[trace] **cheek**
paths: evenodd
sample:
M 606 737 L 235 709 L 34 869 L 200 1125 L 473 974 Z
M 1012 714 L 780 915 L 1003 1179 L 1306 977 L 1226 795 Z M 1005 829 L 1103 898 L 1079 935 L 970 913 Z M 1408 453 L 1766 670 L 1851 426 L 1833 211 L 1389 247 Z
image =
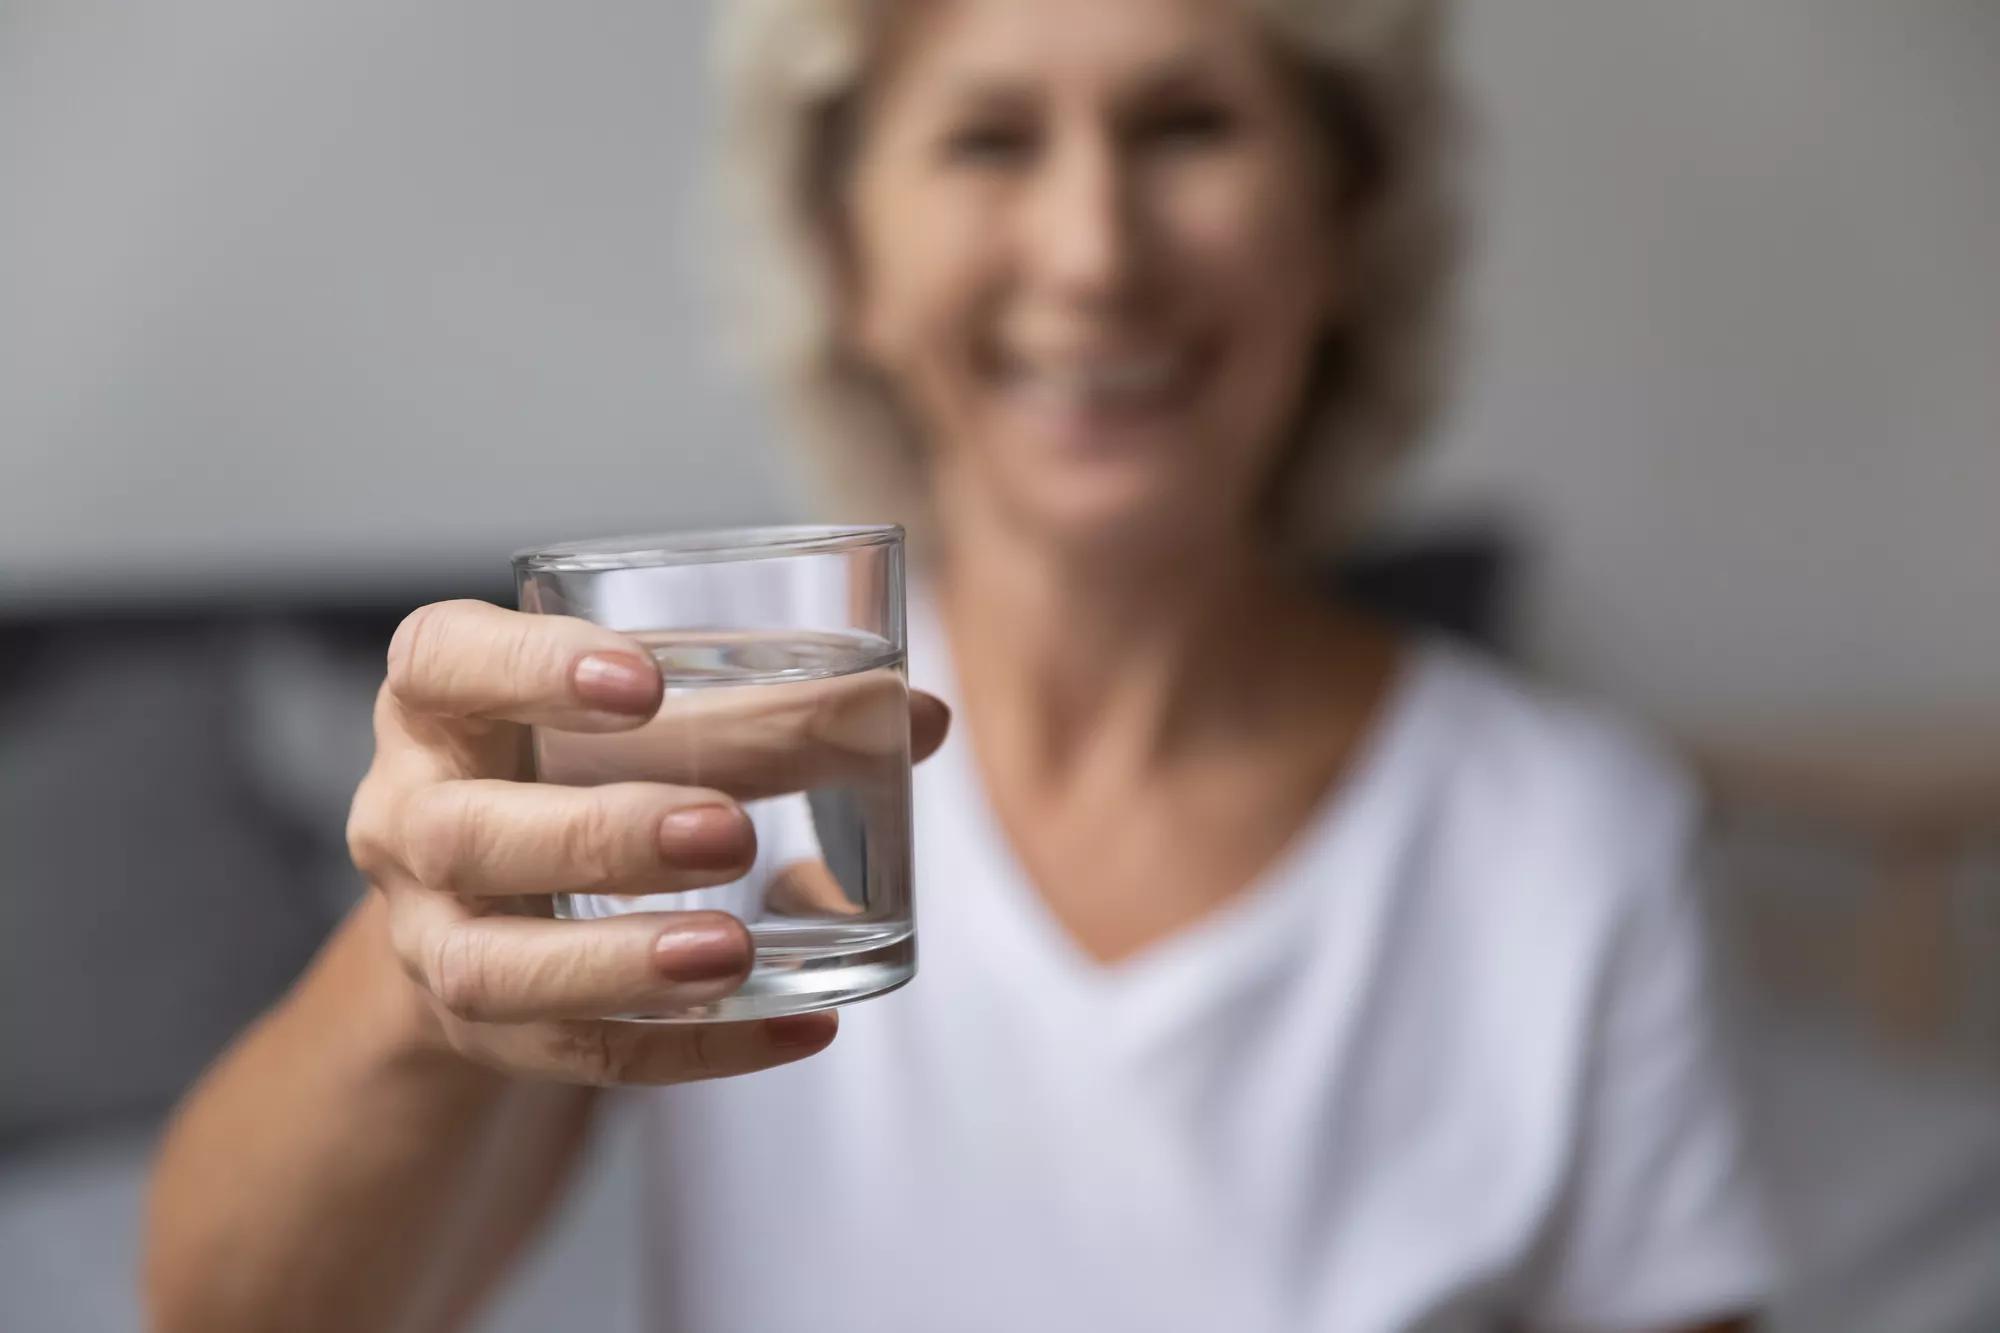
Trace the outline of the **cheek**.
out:
M 976 401 L 972 398 L 975 357 L 966 332 L 978 326 L 987 288 L 977 256 L 950 244 L 914 244 L 883 264 L 874 277 L 862 304 L 862 351 L 915 429 L 918 444 L 926 451 L 937 450 L 966 435 Z
M 1253 470 L 1278 449 L 1304 394 L 1315 348 L 1337 314 L 1335 238 L 1295 190 L 1238 179 L 1225 188 L 1206 190 L 1186 201 L 1181 232 L 1187 264 L 1197 269 L 1223 340 L 1222 360 L 1208 405 L 1213 417 L 1208 429 L 1224 440 L 1244 468 Z
M 937 255 L 934 266 L 918 266 L 913 255 L 896 284 L 883 291 L 879 318 L 883 333 L 881 351 L 871 359 L 915 431 L 918 445 L 926 452 L 936 452 L 967 436 L 976 404 L 975 359 L 965 332 L 977 325 L 981 299 L 976 281 L 956 256 Z
M 857 274 L 851 300 L 853 333 L 864 357 L 910 393 L 928 394 L 923 382 L 934 378 L 957 333 L 966 327 L 992 284 L 991 246 L 983 233 L 984 213 L 953 193 L 879 187 L 856 213 Z
M 1334 312 L 1334 229 L 1306 204 L 1299 191 L 1260 172 L 1251 178 L 1220 176 L 1189 189 L 1181 203 L 1177 228 L 1186 253 L 1208 273 L 1210 283 L 1247 332 L 1264 334 L 1255 340 L 1297 337 L 1303 327 L 1320 327 Z

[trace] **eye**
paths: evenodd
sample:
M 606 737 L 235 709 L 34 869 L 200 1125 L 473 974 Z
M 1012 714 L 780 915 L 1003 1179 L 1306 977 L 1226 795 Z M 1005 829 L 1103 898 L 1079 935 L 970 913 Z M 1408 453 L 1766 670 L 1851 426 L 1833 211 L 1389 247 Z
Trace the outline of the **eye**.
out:
M 1235 117 L 1227 107 L 1218 103 L 1191 102 L 1157 110 L 1139 118 L 1131 131 L 1134 139 L 1142 145 L 1170 148 L 1198 148 L 1220 143 L 1228 139 L 1236 127 Z
M 1004 167 L 1017 165 L 1028 159 L 1036 146 L 1032 128 L 1018 123 L 994 121 L 968 124 L 950 132 L 942 142 L 942 155 L 950 164 L 973 167 Z

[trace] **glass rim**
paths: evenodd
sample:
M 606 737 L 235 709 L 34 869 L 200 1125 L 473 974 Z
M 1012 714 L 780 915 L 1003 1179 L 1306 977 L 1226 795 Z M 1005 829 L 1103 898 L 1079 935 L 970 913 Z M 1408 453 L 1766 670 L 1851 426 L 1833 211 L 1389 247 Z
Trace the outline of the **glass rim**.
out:
M 869 525 L 776 525 L 746 526 L 573 540 L 520 549 L 511 556 L 518 573 L 587 572 L 693 565 L 837 553 L 902 542 L 905 534 L 901 524 Z

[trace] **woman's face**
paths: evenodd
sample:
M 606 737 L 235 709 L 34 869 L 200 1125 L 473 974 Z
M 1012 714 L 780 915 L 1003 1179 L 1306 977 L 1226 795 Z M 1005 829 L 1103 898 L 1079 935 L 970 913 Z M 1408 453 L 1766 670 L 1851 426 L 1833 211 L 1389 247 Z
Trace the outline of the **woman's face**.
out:
M 972 503 L 1019 529 L 1067 543 L 1202 541 L 1247 526 L 1302 397 L 1315 344 L 1337 309 L 1336 228 L 1326 154 L 1244 0 L 938 0 L 905 6 L 869 99 L 845 204 L 850 260 L 848 336 L 865 359 L 886 377 L 926 438 L 947 508 Z

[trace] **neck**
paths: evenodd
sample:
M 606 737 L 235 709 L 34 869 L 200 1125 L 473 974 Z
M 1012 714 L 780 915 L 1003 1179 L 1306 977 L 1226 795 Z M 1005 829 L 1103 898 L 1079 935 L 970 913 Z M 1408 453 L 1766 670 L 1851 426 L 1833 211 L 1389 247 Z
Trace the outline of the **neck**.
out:
M 1154 764 L 1207 742 L 1251 739 L 1298 704 L 1285 679 L 1292 665 L 1322 661 L 1346 626 L 1248 540 L 1235 543 L 1191 542 L 1188 550 L 1139 555 L 1063 547 L 974 522 L 955 524 L 937 570 L 940 610 L 952 641 L 965 703 L 983 750 L 1005 748 L 1013 762 L 1048 775 L 1089 758 L 1127 768 Z

